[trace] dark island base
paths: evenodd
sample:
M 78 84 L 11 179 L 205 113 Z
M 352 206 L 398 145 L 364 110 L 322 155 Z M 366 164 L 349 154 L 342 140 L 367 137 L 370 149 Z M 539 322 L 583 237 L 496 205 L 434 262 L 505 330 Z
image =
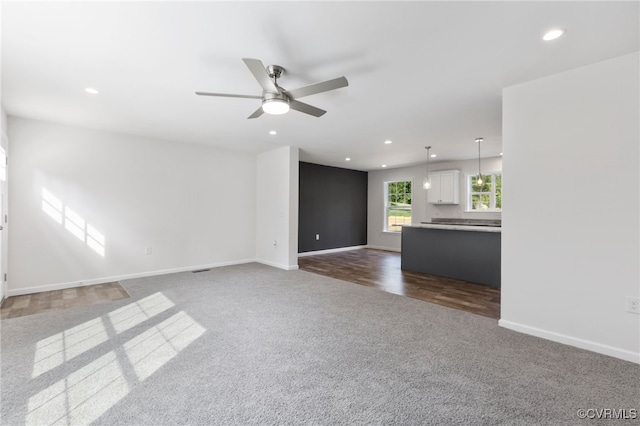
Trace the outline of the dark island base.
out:
M 433 275 L 458 279 L 494 287 L 501 287 L 501 233 L 497 232 L 466 231 L 411 227 L 402 227 L 401 270 L 426 273 Z

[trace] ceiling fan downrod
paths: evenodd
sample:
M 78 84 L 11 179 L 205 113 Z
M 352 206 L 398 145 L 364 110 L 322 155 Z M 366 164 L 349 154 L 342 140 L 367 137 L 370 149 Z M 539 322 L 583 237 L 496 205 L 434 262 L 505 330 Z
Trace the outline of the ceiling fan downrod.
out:
M 281 77 L 284 74 L 285 70 L 284 68 L 278 65 L 271 65 L 267 66 L 266 70 L 268 74 L 273 80 L 276 87 L 280 88 L 277 84 L 277 79 Z

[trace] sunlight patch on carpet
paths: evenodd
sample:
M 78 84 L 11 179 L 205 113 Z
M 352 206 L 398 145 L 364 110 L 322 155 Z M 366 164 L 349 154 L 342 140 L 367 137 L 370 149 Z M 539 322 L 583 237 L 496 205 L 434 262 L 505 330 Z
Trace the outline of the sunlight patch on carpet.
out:
M 113 349 L 82 366 L 29 398 L 25 423 L 29 425 L 53 425 L 88 424 L 96 420 L 131 391 L 137 385 L 151 376 L 169 361 L 206 332 L 206 329 L 184 311 L 180 311 L 155 325 L 150 324 L 123 345 L 114 344 L 108 345 Z M 173 308 L 176 304 L 159 292 L 152 295 L 37 342 L 32 377 L 36 378 L 97 347 L 124 332 L 142 324 L 161 313 Z

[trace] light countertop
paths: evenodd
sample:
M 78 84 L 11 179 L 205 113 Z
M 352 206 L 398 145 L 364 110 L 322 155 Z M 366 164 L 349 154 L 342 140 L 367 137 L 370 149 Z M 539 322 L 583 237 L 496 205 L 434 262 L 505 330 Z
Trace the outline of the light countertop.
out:
M 403 225 L 403 227 L 422 228 L 433 229 L 452 230 L 465 231 L 486 232 L 501 233 L 501 227 L 487 226 L 461 225 L 449 225 L 433 223 L 423 223 L 419 224 Z

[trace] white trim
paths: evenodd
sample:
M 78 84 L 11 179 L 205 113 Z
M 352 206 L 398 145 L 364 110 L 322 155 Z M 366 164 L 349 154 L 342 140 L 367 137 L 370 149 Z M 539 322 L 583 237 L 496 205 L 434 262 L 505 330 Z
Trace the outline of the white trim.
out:
M 398 248 L 387 247 L 381 246 L 368 245 L 363 248 L 366 248 L 380 250 L 396 252 L 401 252 L 401 250 L 402 249 Z
M 368 247 L 365 245 L 361 245 L 359 246 L 353 246 L 345 247 L 330 249 L 320 250 L 300 253 L 299 252 L 298 257 L 303 257 L 322 254 L 327 254 L 340 252 L 356 250 Z
M 9 289 L 6 297 L 44 292 L 91 285 L 113 282 L 130 279 L 141 278 L 167 274 L 214 268 L 256 262 L 256 259 L 245 259 L 236 261 L 222 262 L 210 264 L 183 267 L 152 271 L 108 277 L 99 278 L 87 280 L 28 287 L 17 289 Z
M 255 262 L 280 269 L 287 270 L 287 271 L 294 270 L 298 270 L 300 266 L 296 265 L 286 265 L 273 262 L 261 259 L 256 259 Z
M 587 350 L 621 359 L 635 363 L 640 365 L 640 352 L 634 352 L 575 337 L 533 327 L 501 319 L 499 319 L 498 326 L 526 334 Z

